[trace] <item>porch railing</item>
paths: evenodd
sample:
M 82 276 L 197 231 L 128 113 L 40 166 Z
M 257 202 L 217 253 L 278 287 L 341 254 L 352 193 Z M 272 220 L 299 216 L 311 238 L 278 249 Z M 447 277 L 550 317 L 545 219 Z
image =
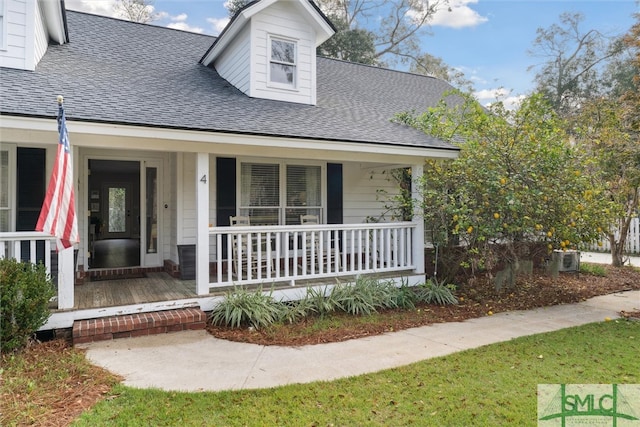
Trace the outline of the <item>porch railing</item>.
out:
M 43 263 L 47 273 L 52 279 L 56 287 L 58 308 L 73 308 L 73 251 L 69 250 L 59 252 L 55 252 L 55 238 L 41 232 L 33 232 L 6 232 L 0 233 L 0 258 L 11 258 L 25 262 L 29 262 L 34 264 Z
M 210 231 L 213 266 L 211 287 L 281 282 L 288 282 L 293 285 L 296 281 L 306 279 L 317 279 L 373 273 L 414 270 L 413 235 L 416 225 L 412 222 L 394 223 L 270 226 L 212 227 Z

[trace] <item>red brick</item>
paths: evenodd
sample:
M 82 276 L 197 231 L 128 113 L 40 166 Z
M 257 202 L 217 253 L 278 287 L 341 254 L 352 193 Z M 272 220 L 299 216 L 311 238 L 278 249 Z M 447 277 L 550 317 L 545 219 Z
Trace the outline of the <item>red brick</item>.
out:
M 93 341 L 97 341 L 112 340 L 113 338 L 113 334 L 109 333 L 105 334 L 97 334 L 92 336 L 93 340 Z
M 166 331 L 169 332 L 177 332 L 182 331 L 184 330 L 184 326 L 181 324 L 173 324 L 175 325 L 170 325 L 166 327 Z
M 139 329 L 141 330 L 137 330 L 131 331 L 131 337 L 136 337 L 145 336 L 149 335 L 149 330 L 147 329 Z
M 93 337 L 88 337 L 74 337 L 73 340 L 73 344 L 81 344 L 93 342 Z
M 186 328 L 190 330 L 199 330 L 204 329 L 206 325 L 205 322 L 198 322 L 196 323 L 191 323 L 186 325 Z
M 113 339 L 124 338 L 128 338 L 132 336 L 131 333 L 131 331 L 127 331 L 125 332 L 121 332 L 113 333 Z
M 159 326 L 157 327 L 149 328 L 148 330 L 148 334 L 151 335 L 166 333 L 167 331 L 167 327 L 165 326 Z

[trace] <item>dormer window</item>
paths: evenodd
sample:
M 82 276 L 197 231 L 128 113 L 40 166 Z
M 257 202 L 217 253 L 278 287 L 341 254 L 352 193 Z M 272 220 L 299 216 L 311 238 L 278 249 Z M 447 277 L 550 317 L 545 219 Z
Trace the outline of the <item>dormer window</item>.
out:
M 291 89 L 296 87 L 296 67 L 297 45 L 295 41 L 287 40 L 282 38 L 270 37 L 270 74 L 269 79 L 270 85 L 278 87 L 287 88 Z

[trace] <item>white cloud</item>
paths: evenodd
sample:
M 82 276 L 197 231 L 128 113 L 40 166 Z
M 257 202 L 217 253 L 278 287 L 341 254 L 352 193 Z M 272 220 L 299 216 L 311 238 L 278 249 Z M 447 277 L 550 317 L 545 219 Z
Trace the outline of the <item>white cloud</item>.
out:
M 178 22 L 185 22 L 188 16 L 186 13 L 182 13 L 178 15 L 170 18 L 172 19 L 170 20 Z
M 114 17 L 116 16 L 113 6 L 116 0 L 65 0 L 65 6 L 67 9 L 84 12 L 100 15 Z
M 230 19 L 227 17 L 223 18 L 207 18 L 207 22 L 211 24 L 214 29 L 215 33 L 215 34 L 219 34 L 227 25 L 228 24 Z
M 435 13 L 431 22 L 429 23 L 433 26 L 440 26 L 454 28 L 474 27 L 488 21 L 488 17 L 483 17 L 468 5 L 478 3 L 478 0 L 451 0 L 448 7 L 443 7 Z
M 168 29 L 169 28 L 197 33 L 203 33 L 204 29 L 199 27 L 193 26 L 191 26 L 185 22 L 178 21 L 180 22 L 172 22 L 167 25 Z
M 496 89 L 485 89 L 474 92 L 474 95 L 482 105 L 488 106 L 496 102 L 502 102 L 505 108 L 509 110 L 517 109 L 522 101 L 525 97 L 525 95 L 512 95 L 510 90 L 503 88 L 498 88 Z

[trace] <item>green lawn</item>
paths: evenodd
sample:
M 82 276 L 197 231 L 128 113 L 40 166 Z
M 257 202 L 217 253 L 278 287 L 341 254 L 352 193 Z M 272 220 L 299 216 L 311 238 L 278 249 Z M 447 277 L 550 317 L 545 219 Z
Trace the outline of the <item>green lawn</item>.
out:
M 78 420 L 75 426 L 117 425 L 182 426 L 351 426 L 406 425 L 435 426 L 536 425 L 537 385 L 543 383 L 610 383 L 627 384 L 640 382 L 640 322 L 619 320 L 599 323 L 517 339 L 418 363 L 405 367 L 331 382 L 286 386 L 272 389 L 228 392 L 179 393 L 154 390 L 139 390 L 118 385 L 114 391 L 117 397 L 100 403 Z

